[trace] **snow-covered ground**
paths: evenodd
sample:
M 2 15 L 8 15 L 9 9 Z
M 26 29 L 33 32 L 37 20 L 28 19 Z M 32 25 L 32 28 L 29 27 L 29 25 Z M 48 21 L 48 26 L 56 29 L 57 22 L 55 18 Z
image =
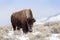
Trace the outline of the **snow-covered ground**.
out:
M 51 34 L 51 35 L 49 34 L 49 28 L 45 27 L 41 25 L 42 26 L 38 25 L 38 26 L 35 26 L 36 28 L 34 28 L 34 31 L 31 33 L 28 34 L 28 33 L 27 34 L 23 34 L 22 32 L 19 31 L 13 31 L 13 30 L 10 30 L 10 27 L 9 30 L 6 30 L 6 28 L 2 28 L 2 29 L 0 29 L 0 33 L 2 33 L 1 30 L 3 30 L 4 33 L 3 34 L 0 34 L 0 35 L 3 35 L 3 38 L 0 38 L 0 39 L 4 39 L 4 40 L 59 40 L 60 39 L 60 34 Z M 50 35 L 49 37 L 48 35 Z M 35 31 L 35 30 L 37 30 Z M 8 29 L 8 28 L 7 28 Z
M 60 34 L 51 34 L 51 36 L 50 37 L 46 37 L 46 39 L 49 38 L 51 40 L 60 40 Z
M 17 36 L 17 30 L 15 33 L 12 31 L 10 31 L 5 35 L 3 37 L 10 40 L 30 40 L 28 35 L 26 34 L 18 34 Z M 32 34 L 35 36 L 41 33 L 37 32 L 33 32 Z
M 29 39 L 28 35 L 22 34 L 24 35 L 15 35 L 17 34 L 14 35 L 13 31 L 10 31 L 7 35 L 3 36 L 6 38 L 10 38 L 10 40 L 29 40 Z M 60 40 L 60 34 L 51 34 L 51 36 L 47 37 L 44 38 L 47 39 L 49 38 L 51 40 Z M 31 33 L 36 36 L 37 35 L 41 33 L 38 32 L 33 32 L 35 33 Z
M 19 31 L 13 32 L 14 31 L 9 31 L 5 36 L 4 34 L 4 38 L 11 40 L 29 40 L 29 37 L 27 35 L 23 34 L 18 34 L 17 32 Z

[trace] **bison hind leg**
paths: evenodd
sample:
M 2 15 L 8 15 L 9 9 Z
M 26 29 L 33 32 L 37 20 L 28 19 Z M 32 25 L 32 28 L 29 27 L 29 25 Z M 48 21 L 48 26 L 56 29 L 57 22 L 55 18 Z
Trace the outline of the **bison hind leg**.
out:
M 16 29 L 16 27 L 13 23 L 12 25 L 14 32 Z

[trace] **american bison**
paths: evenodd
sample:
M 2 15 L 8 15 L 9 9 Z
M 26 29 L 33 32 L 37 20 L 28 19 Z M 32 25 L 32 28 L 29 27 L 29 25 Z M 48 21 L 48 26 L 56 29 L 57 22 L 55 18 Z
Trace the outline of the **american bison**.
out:
M 17 28 L 17 30 L 20 30 L 21 27 L 23 31 L 23 33 L 32 32 L 32 27 L 34 22 L 36 21 L 33 17 L 31 9 L 26 9 L 19 11 L 12 14 L 11 17 L 11 21 L 14 32 Z

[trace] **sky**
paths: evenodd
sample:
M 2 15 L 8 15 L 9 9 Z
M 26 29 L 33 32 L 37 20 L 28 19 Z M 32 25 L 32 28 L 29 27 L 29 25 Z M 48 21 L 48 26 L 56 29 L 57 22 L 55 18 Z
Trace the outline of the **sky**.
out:
M 53 15 L 58 14 L 60 13 L 60 0 L 0 0 L 0 26 L 3 25 L 7 25 L 11 24 L 10 20 L 12 20 L 10 18 L 12 13 L 18 11 L 22 10 L 23 9 L 27 9 L 27 8 L 32 10 L 34 18 L 38 21 L 40 21 L 40 19 L 48 17 Z

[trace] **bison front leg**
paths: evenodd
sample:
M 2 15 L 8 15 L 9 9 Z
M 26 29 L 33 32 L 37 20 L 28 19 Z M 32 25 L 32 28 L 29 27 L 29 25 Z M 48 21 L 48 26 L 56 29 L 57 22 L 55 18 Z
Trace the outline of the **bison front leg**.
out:
M 22 28 L 23 32 L 23 33 L 27 33 L 28 31 L 24 28 Z
M 18 25 L 17 30 L 20 30 L 20 27 Z
M 29 27 L 25 26 L 22 28 L 23 32 L 24 33 L 26 33 L 24 34 L 28 33 L 28 28 Z

